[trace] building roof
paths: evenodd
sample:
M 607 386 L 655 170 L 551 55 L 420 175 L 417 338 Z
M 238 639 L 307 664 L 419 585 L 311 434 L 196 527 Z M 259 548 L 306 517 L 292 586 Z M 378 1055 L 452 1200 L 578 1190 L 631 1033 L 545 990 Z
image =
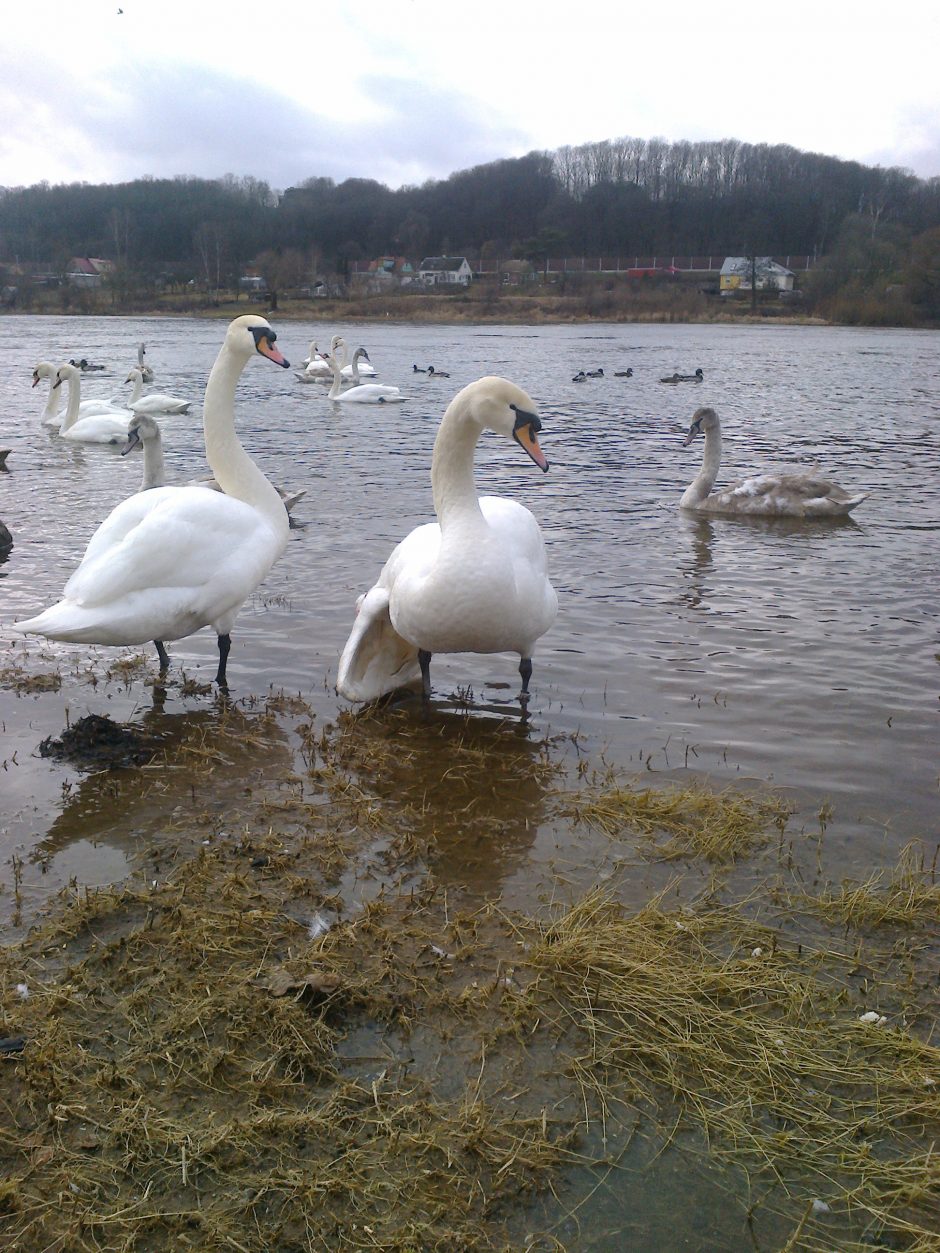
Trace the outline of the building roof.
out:
M 455 271 L 460 269 L 461 265 L 468 264 L 465 257 L 426 257 L 421 262 L 419 268 L 422 271 L 428 270 L 437 271 Z
M 752 258 L 748 257 L 726 257 L 720 271 L 722 275 L 737 274 L 749 277 L 751 272 Z M 758 274 L 765 276 L 769 274 L 778 275 L 793 275 L 792 271 L 781 265 L 769 257 L 757 257 L 753 259 L 755 269 Z

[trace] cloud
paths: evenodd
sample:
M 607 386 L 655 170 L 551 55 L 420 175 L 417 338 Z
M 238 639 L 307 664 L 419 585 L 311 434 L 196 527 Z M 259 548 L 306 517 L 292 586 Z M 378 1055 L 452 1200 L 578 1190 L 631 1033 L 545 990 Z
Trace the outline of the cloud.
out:
M 29 132 L 0 138 L 0 154 L 12 169 L 30 149 L 58 154 L 33 180 L 121 182 L 141 177 L 252 175 L 280 190 L 314 176 L 373 178 L 392 186 L 445 177 L 453 171 L 525 150 L 525 135 L 464 94 L 379 75 L 363 80 L 361 91 L 370 104 L 371 120 L 338 121 L 296 102 L 278 90 L 218 70 L 164 65 L 124 66 L 82 82 L 64 72 L 57 77 L 55 109 L 16 64 L 8 64 L 4 91 L 8 118 L 15 99 L 17 115 L 31 117 Z

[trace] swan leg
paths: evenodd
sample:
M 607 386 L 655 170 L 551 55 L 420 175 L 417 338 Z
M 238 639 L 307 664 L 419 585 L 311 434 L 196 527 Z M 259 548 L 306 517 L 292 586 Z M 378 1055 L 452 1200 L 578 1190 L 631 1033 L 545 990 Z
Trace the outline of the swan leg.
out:
M 161 639 L 152 641 L 157 649 L 161 672 L 168 670 L 170 663 L 170 658 Z
M 431 695 L 430 670 L 431 653 L 423 650 L 419 650 L 418 657 L 422 678 L 422 690 L 424 699 L 429 699 Z
M 520 661 L 519 670 L 522 680 L 522 694 L 528 695 L 529 682 L 532 674 L 532 663 L 531 658 L 523 657 Z
M 226 669 L 227 661 L 231 645 L 231 638 L 229 634 L 218 635 L 219 664 L 216 677 L 216 681 L 219 686 L 223 687 L 227 685 L 226 674 Z

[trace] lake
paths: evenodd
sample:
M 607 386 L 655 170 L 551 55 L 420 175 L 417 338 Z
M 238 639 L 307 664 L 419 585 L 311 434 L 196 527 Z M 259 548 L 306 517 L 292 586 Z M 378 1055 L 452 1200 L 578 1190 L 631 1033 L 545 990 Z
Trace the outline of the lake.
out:
M 782 326 L 592 325 L 529 327 L 304 324 L 272 320 L 282 350 L 298 368 L 312 338 L 325 348 L 334 329 L 367 348 L 381 381 L 401 386 L 405 404 L 342 409 L 288 371 L 254 360 L 239 383 L 235 420 L 242 441 L 275 484 L 303 491 L 287 551 L 235 622 L 228 675 L 233 698 L 249 705 L 275 692 L 297 694 L 327 723 L 347 706 L 334 693 L 337 661 L 352 622 L 356 597 L 370 586 L 398 538 L 431 516 L 429 458 L 440 415 L 457 389 L 486 373 L 504 374 L 527 390 L 539 405 L 550 471 L 543 476 L 516 446 L 488 433 L 477 450 L 477 486 L 524 502 L 541 522 L 560 603 L 557 621 L 535 650 L 528 725 L 518 723 L 518 657 L 438 656 L 431 665 L 436 710 L 470 707 L 472 717 L 546 743 L 573 744 L 583 760 L 652 780 L 703 779 L 715 787 L 773 788 L 794 808 L 796 828 L 826 827 L 819 870 L 834 881 L 892 867 L 911 838 L 936 839 L 940 775 L 940 561 L 940 332 Z M 0 485 L 0 515 L 15 539 L 0 574 L 0 717 L 3 729 L 0 858 L 8 885 L 15 873 L 23 897 L 0 894 L 0 933 L 15 938 L 61 885 L 111 883 L 132 867 L 140 831 L 161 816 L 109 800 L 107 780 L 40 754 L 39 744 L 91 712 L 134 723 L 213 724 L 213 698 L 196 689 L 215 675 L 216 641 L 210 630 L 169 645 L 173 667 L 196 682 L 155 697 L 155 650 L 88 648 L 21 638 L 10 625 L 56 600 L 98 522 L 140 483 L 141 462 L 110 447 L 68 444 L 39 424 L 47 385 L 30 388 L 34 363 L 85 356 L 110 368 L 83 378 L 83 396 L 118 393 L 143 339 L 158 390 L 194 400 L 192 413 L 162 421 L 169 480 L 177 483 L 206 474 L 200 416 L 204 384 L 225 328 L 212 320 L 49 318 L 0 318 L 0 446 L 12 449 Z M 678 498 L 701 464 L 702 441 L 682 446 L 693 411 L 711 404 L 723 418 L 724 456 L 719 483 L 768 469 L 820 468 L 847 489 L 870 493 L 851 518 L 830 522 L 691 517 L 678 511 Z M 553 858 L 564 863 L 575 886 L 590 887 L 604 864 L 603 840 L 538 829 L 539 806 L 520 796 L 526 836 L 471 866 L 458 842 L 448 853 L 450 874 L 480 895 L 535 910 Z M 666 881 L 651 870 L 630 876 L 621 895 L 640 905 Z M 666 387 L 661 375 L 703 370 L 703 383 Z M 53 691 L 24 680 L 52 672 L 62 677 Z M 147 665 L 115 670 L 114 661 L 142 653 Z M 576 372 L 600 368 L 606 377 L 574 383 Z M 412 364 L 449 372 L 449 379 L 413 372 Z M 501 815 L 512 817 L 513 796 L 500 796 Z

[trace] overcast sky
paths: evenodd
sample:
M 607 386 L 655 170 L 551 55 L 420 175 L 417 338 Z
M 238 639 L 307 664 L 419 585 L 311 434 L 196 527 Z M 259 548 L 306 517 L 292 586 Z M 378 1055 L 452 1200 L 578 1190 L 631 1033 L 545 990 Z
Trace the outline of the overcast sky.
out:
M 0 187 L 69 182 L 114 183 L 144 177 L 251 175 L 280 190 L 314 176 L 375 178 L 395 189 L 497 159 L 619 136 L 779 143 L 871 164 L 906 166 L 922 177 L 940 176 L 940 5 L 936 1 L 792 0 L 788 5 L 736 0 L 642 0 L 332 0 L 327 4 L 267 0 L 31 0 L 4 6 L 0 38 Z

